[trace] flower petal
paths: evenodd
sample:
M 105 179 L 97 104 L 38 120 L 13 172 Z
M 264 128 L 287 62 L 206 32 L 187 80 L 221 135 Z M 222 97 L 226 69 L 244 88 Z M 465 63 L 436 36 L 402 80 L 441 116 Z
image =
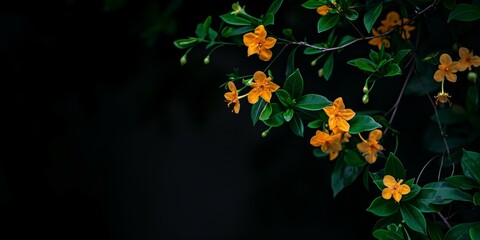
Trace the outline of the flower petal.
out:
M 335 116 L 336 112 L 337 112 L 335 107 L 333 106 L 326 106 L 328 107 L 324 107 L 323 109 L 329 118 L 331 118 Z M 333 126 L 333 128 L 330 126 L 331 129 L 335 128 Z
M 338 109 L 342 110 L 345 109 L 345 105 L 344 104 L 343 99 L 342 97 L 338 97 L 338 98 L 334 100 L 333 105 L 335 107 Z
M 372 131 L 369 134 L 369 140 L 373 140 L 371 139 L 378 141 L 382 136 L 382 131 L 378 130 L 380 129 L 376 129 Z
M 447 54 L 445 53 L 440 56 L 440 60 L 439 60 L 441 64 L 451 65 L 450 64 L 452 63 L 452 58 Z
M 254 104 L 259 101 L 260 91 L 259 93 L 258 89 L 255 88 L 251 90 L 248 94 L 248 102 L 252 104 Z
M 263 25 L 259 25 L 255 30 L 255 32 L 254 30 L 255 34 L 259 37 L 260 40 L 266 39 L 265 38 L 267 34 L 267 33 Z
M 382 190 L 382 197 L 387 200 L 391 198 L 392 196 L 392 190 L 388 188 L 386 188 Z
M 263 48 L 269 49 L 273 47 L 276 43 L 277 40 L 276 39 L 272 37 L 270 37 L 266 38 L 266 39 L 262 45 Z
M 469 51 L 468 49 L 464 47 L 460 47 L 459 50 L 459 56 L 461 59 L 465 59 L 469 57 Z
M 342 118 L 338 118 L 336 122 L 336 126 L 334 127 L 338 127 L 341 130 L 345 132 L 348 132 L 350 127 L 349 123 L 345 120 Z M 330 127 L 332 127 L 331 125 Z
M 267 102 L 269 103 L 272 96 L 272 93 L 269 91 L 264 91 L 266 90 L 262 91 L 261 92 L 260 96 Z
M 410 188 L 407 184 L 402 184 L 398 189 L 397 191 L 403 195 L 405 195 L 409 193 L 410 193 L 411 189 Z
M 440 82 L 444 80 L 445 74 L 443 70 L 436 70 L 436 72 L 435 72 L 433 77 L 435 81 Z
M 272 56 L 272 51 L 268 49 L 264 48 L 261 48 L 258 54 L 259 54 L 259 56 L 260 60 L 267 61 L 269 61 Z
M 457 75 L 451 72 L 446 72 L 445 75 L 446 79 L 451 82 L 456 82 L 457 80 Z
M 401 194 L 397 191 L 393 191 L 393 198 L 394 198 L 396 202 L 400 202 L 401 198 L 402 198 L 402 194 Z
M 246 46 L 249 47 L 249 46 L 257 44 L 256 36 L 255 34 L 250 32 L 251 33 L 247 33 L 243 35 L 243 41 Z
M 342 111 L 341 114 L 342 118 L 348 121 L 349 120 L 350 120 L 355 116 L 355 112 L 353 110 L 349 109 L 346 109 Z
M 389 175 L 385 175 L 383 179 L 383 182 L 385 186 L 392 188 L 397 184 L 397 182 L 393 176 Z

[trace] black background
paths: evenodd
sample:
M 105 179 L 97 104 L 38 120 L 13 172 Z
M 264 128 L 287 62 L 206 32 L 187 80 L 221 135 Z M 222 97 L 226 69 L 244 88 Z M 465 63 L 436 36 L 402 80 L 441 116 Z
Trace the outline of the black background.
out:
M 129 1 L 117 11 L 105 11 L 104 1 L 39 1 L 4 3 L 0 9 L 0 62 L 3 103 L 3 154 L 0 172 L 0 239 L 24 239 L 28 237 L 58 239 L 369 239 L 376 217 L 365 211 L 371 200 L 381 193 L 377 189 L 365 190 L 361 182 L 356 182 L 333 199 L 330 178 L 333 162 L 313 157 L 309 140 L 315 131 L 307 128 L 304 138 L 295 137 L 287 127 L 272 130 L 267 138 L 260 137 L 266 126 L 251 124 L 248 103 L 244 101 L 239 115 L 232 113 L 223 100 L 224 90 L 218 87 L 227 80 L 225 75 L 237 67 L 246 75 L 266 66 L 254 56 L 247 58 L 245 47 L 225 47 L 213 52 L 209 66 L 202 63 L 206 52 L 202 46 L 190 52 L 187 65 L 181 66 L 179 60 L 184 52 L 173 46 L 173 40 L 193 36 L 196 25 L 211 14 L 214 27 L 219 23 L 218 16 L 230 10 L 231 1 Z M 372 108 L 387 110 L 395 102 L 398 91 L 372 92 L 370 105 L 361 104 L 363 77 L 351 68 L 336 70 L 330 82 L 316 76 L 318 68 L 308 65 L 312 59 L 299 55 L 297 65 L 302 67 L 307 91 L 321 94 L 332 100 L 342 95 L 346 106 L 357 111 Z M 291 1 L 283 1 L 289 8 L 280 8 L 273 30 L 279 30 L 284 24 L 293 29 L 298 36 L 308 36 L 314 41 L 323 41 L 312 35 L 318 16 L 314 11 L 305 9 Z M 407 110 L 414 114 L 432 110 L 425 98 L 410 97 L 399 109 L 399 116 Z M 266 10 L 270 2 L 244 1 L 248 12 L 257 17 Z M 337 56 L 340 62 L 372 47 L 364 42 Z M 419 129 L 424 123 L 403 121 L 398 130 Z M 272 69 L 281 81 L 284 71 L 281 57 Z M 381 83 L 385 89 L 398 89 L 402 80 Z M 404 157 L 412 157 L 415 144 L 404 144 Z M 159 28 L 145 39 L 141 34 L 157 23 Z M 403 107 L 413 103 L 417 104 L 415 109 Z

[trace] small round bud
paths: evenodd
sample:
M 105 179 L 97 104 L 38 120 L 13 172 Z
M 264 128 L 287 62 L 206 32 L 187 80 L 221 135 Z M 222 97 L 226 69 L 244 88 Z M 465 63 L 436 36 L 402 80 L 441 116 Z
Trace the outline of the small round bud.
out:
M 468 81 L 473 82 L 471 83 L 476 83 L 477 77 L 477 73 L 470 71 L 467 76 Z
M 369 96 L 370 95 L 367 94 L 363 95 L 362 100 L 363 103 L 366 104 L 369 102 Z
M 323 77 L 324 76 L 324 72 L 323 68 L 322 68 L 318 70 L 318 75 L 319 77 Z
M 208 56 L 204 58 L 204 64 L 207 65 L 210 63 L 210 55 L 208 55 Z
M 367 86 L 364 86 L 362 90 L 364 92 L 362 93 L 367 93 L 369 90 Z
M 187 55 L 186 54 L 182 56 L 180 60 L 180 62 L 182 66 L 186 64 L 187 62 Z
M 267 130 L 263 132 L 262 132 L 261 136 L 263 137 L 267 137 L 270 129 Z
M 310 64 L 312 65 L 310 66 L 315 66 L 317 62 L 317 60 L 313 60 Z

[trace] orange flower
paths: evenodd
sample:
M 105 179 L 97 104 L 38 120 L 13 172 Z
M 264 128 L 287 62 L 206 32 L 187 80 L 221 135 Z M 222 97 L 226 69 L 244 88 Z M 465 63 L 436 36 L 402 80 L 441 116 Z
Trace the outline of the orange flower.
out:
M 382 45 L 385 45 L 385 48 L 389 48 L 390 46 L 390 42 L 387 38 L 386 36 L 381 36 L 382 37 L 377 37 L 370 40 L 368 43 L 372 45 L 377 46 L 379 50 L 381 49 Z M 380 35 L 379 31 L 378 33 L 375 29 L 372 29 L 372 32 L 374 36 L 380 36 Z
M 228 87 L 230 91 L 230 92 L 225 93 L 224 96 L 226 100 L 227 103 L 228 101 L 227 107 L 231 107 L 230 106 L 233 102 L 234 106 L 232 112 L 234 111 L 237 115 L 239 112 L 240 108 L 240 104 L 238 94 L 238 92 L 235 85 L 231 80 L 229 83 L 228 81 Z
M 315 147 L 320 147 L 322 152 L 327 153 L 329 153 L 329 159 L 332 160 L 336 158 L 341 150 L 342 150 L 341 141 L 341 134 L 339 133 L 331 135 L 327 133 L 317 130 L 315 136 L 313 136 L 310 140 L 310 144 Z
M 353 110 L 349 109 L 345 109 L 345 105 L 344 105 L 342 97 L 338 97 L 333 103 L 333 105 L 325 107 L 323 109 L 328 116 L 329 117 L 328 124 L 330 129 L 334 129 L 338 127 L 338 129 L 342 131 L 347 132 L 349 131 L 350 126 L 347 121 L 351 119 L 355 116 L 355 112 Z
M 443 103 L 441 104 L 449 103 L 449 106 L 453 105 L 452 104 L 449 98 L 451 98 L 451 97 L 448 93 L 444 92 L 440 92 L 433 98 L 436 98 L 435 104 L 438 105 L 438 102 Z
M 243 40 L 244 44 L 248 47 L 247 55 L 250 56 L 254 54 L 258 54 L 260 59 L 264 61 L 268 61 L 272 56 L 272 52 L 270 49 L 276 44 L 276 39 L 272 37 L 266 37 L 267 33 L 263 25 L 259 25 L 253 32 L 247 33 L 243 35 Z
M 381 21 L 382 25 L 377 28 L 379 32 L 384 33 L 385 33 L 391 30 L 397 26 L 401 26 L 402 24 L 401 35 L 402 39 L 410 39 L 411 35 L 410 36 L 410 31 L 413 31 L 415 28 L 415 26 L 408 25 L 402 25 L 410 20 L 407 18 L 403 18 L 403 20 L 400 19 L 400 15 L 397 12 L 393 11 L 388 13 L 385 19 Z
M 402 184 L 403 180 L 401 179 L 397 182 L 394 177 L 389 175 L 385 175 L 383 179 L 383 182 L 386 187 L 386 188 L 382 190 L 382 197 L 387 200 L 391 198 L 393 196 L 394 200 L 397 202 L 401 201 L 402 196 L 407 194 L 411 191 L 410 187 L 406 184 Z
M 382 137 L 382 133 L 380 130 L 376 129 L 369 133 L 369 136 L 368 141 L 365 140 L 359 135 L 362 139 L 363 142 L 357 144 L 357 149 L 362 153 L 366 160 L 369 164 L 373 164 L 376 161 L 377 157 L 377 153 L 382 150 L 383 150 L 383 146 L 378 143 L 378 140 Z
M 329 11 L 333 9 L 332 7 L 331 9 L 331 7 L 327 5 L 322 5 L 324 6 L 321 6 L 316 9 L 317 13 L 323 16 L 325 16 Z M 333 2 L 333 5 L 335 6 L 338 4 L 335 2 Z
M 271 77 L 266 78 L 268 77 L 261 71 L 256 71 L 253 77 L 254 81 L 254 82 L 250 83 L 250 85 L 253 89 L 248 93 L 248 99 L 249 103 L 254 104 L 259 100 L 259 97 L 263 98 L 266 102 L 270 102 L 271 96 L 272 96 L 272 92 L 274 92 L 280 88 L 280 86 L 276 84 L 271 81 Z
M 458 62 L 452 62 L 452 58 L 447 54 L 445 53 L 440 56 L 440 63 L 438 67 L 438 69 L 435 73 L 433 78 L 438 82 L 444 81 L 445 77 L 448 81 L 452 82 L 456 82 L 457 78 L 456 74 L 457 70 L 456 66 L 458 65 Z
M 408 38 L 409 40 L 411 36 L 410 31 L 413 31 L 415 28 L 415 26 L 408 25 L 404 25 L 403 24 L 401 33 L 402 39 L 407 40 Z M 409 20 L 408 18 L 404 18 L 403 22 L 408 22 Z
M 458 71 L 464 71 L 468 68 L 470 71 L 472 66 L 477 67 L 479 67 L 480 65 L 480 57 L 475 55 L 474 57 L 473 52 L 474 51 L 470 52 L 467 48 L 464 47 L 459 48 L 459 52 L 460 60 L 458 61 L 457 68 Z
M 337 127 L 333 129 L 332 130 L 332 134 L 336 134 L 338 133 L 342 134 L 341 140 L 342 144 L 344 142 L 349 142 L 349 138 L 351 137 L 351 134 L 347 132 L 345 132 L 341 130 Z

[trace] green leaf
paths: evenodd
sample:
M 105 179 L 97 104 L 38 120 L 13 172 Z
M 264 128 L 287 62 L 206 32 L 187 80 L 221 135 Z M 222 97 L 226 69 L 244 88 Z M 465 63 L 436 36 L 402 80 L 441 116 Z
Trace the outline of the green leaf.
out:
M 406 203 L 408 204 L 401 204 L 400 206 L 400 210 L 401 214 L 407 225 L 408 226 L 413 230 L 421 233 L 426 235 L 426 220 L 422 212 L 415 207 L 410 204 Z
M 223 37 L 229 37 L 234 36 L 241 35 L 245 33 L 253 31 L 255 28 L 252 26 L 248 26 L 236 28 L 237 27 L 232 27 L 226 26 L 228 27 L 225 27 L 221 34 L 222 34 Z
M 364 25 L 368 33 L 370 33 L 373 26 L 376 21 L 380 15 L 382 11 L 383 6 L 383 2 L 380 2 L 375 8 L 371 8 L 365 13 L 363 21 L 364 21 Z
M 370 131 L 376 129 L 383 127 L 382 126 L 374 120 L 371 116 L 367 115 L 356 114 L 350 121 L 349 119 L 350 128 L 349 133 L 352 134 L 356 134 L 365 131 Z
M 463 155 L 461 161 L 461 165 L 465 176 L 469 177 L 474 180 L 478 183 L 480 184 L 480 154 L 476 152 L 470 151 L 463 149 Z
M 220 15 L 220 17 L 225 23 L 237 26 L 247 26 L 254 25 L 251 21 L 242 17 L 239 16 L 241 15 L 230 14 L 232 13 L 225 13 L 227 14 Z
M 281 104 L 286 107 L 293 107 L 294 103 L 290 95 L 286 90 L 282 89 L 278 89 L 275 93 Z
M 349 9 L 343 12 L 343 13 L 346 18 L 351 21 L 355 21 L 358 17 L 359 13 L 355 10 L 353 9 Z
M 356 38 L 350 35 L 345 35 L 345 37 L 344 35 L 340 41 L 339 40 L 338 46 L 342 46 L 355 40 Z
M 333 71 L 334 61 L 333 53 L 334 52 L 330 53 L 324 64 L 323 69 L 324 76 L 326 80 L 329 80 Z
M 274 15 L 269 13 L 267 13 L 262 19 L 262 23 L 264 26 L 273 25 L 274 23 Z
M 393 176 L 396 180 L 401 179 L 405 180 L 406 176 L 404 167 L 400 160 L 395 156 L 393 152 L 390 152 L 389 156 L 386 161 L 384 171 L 385 175 L 389 175 Z
M 474 105 L 478 105 L 479 100 L 478 91 L 477 87 L 473 85 L 468 87 L 467 93 L 470 100 Z
M 270 103 L 272 110 L 272 112 L 270 116 L 267 120 L 263 120 L 263 123 L 270 127 L 278 127 L 282 125 L 285 121 L 283 116 L 283 112 L 278 103 Z
M 310 128 L 317 129 L 321 127 L 325 123 L 322 119 L 318 119 L 313 121 L 312 121 L 307 124 L 308 127 Z
M 307 47 L 305 48 L 303 53 L 306 55 L 312 55 L 322 53 L 324 52 L 326 48 L 325 44 L 321 43 L 317 43 L 312 45 L 319 48 Z M 322 56 L 323 58 L 323 54 L 318 57 L 319 60 Z
M 427 219 L 427 232 L 430 237 L 431 240 L 442 240 L 444 235 L 445 234 L 441 225 L 439 222 L 434 222 L 430 220 Z
M 401 68 L 397 65 L 399 64 L 392 63 L 390 64 L 389 65 L 388 71 L 384 76 L 384 77 L 388 77 L 397 75 L 401 75 L 402 73 Z
M 300 71 L 298 68 L 290 75 L 289 75 L 285 81 L 283 89 L 287 91 L 290 95 L 292 99 L 297 99 L 301 96 L 303 92 L 304 84 L 303 79 L 300 73 Z
M 400 63 L 403 59 L 411 50 L 409 49 L 400 49 L 395 55 L 393 61 L 395 63 L 400 64 Z
M 448 184 L 454 187 L 460 188 L 460 189 L 464 190 L 468 190 L 472 189 L 477 188 L 480 186 L 480 184 L 475 182 L 474 180 L 466 176 L 462 175 L 455 175 L 445 178 L 445 179 Z
M 395 213 L 399 210 L 399 205 L 395 203 L 395 201 L 391 199 L 387 200 L 381 197 L 376 197 L 378 198 L 375 198 L 367 209 L 367 211 L 372 213 L 378 216 L 385 217 L 385 216 L 389 216 Z
M 294 112 L 293 109 L 289 108 L 288 109 L 287 108 L 283 114 L 283 116 L 286 122 L 290 122 L 290 121 L 293 117 L 294 116 Z
M 335 166 L 332 172 L 331 179 L 331 183 L 333 191 L 333 195 L 334 197 L 342 190 L 346 187 L 352 184 L 362 172 L 363 167 L 359 167 L 350 165 L 347 165 L 343 160 L 339 159 L 335 162 Z
M 472 202 L 473 198 L 471 195 L 457 188 L 452 187 L 447 183 L 442 181 L 440 182 L 433 182 L 429 183 L 422 187 L 422 189 L 417 197 L 417 198 L 422 200 L 429 204 L 447 204 L 455 200 L 460 201 Z
M 322 0 L 318 1 L 320 0 L 308 0 L 308 1 L 302 4 L 301 6 L 308 9 L 315 9 L 319 7 L 327 4 L 327 1 Z
M 420 193 L 421 189 L 421 187 L 419 185 L 415 184 L 413 184 L 413 178 L 410 182 L 410 180 L 404 183 L 407 184 L 409 186 L 410 186 L 411 191 L 407 194 L 402 196 L 402 197 L 401 201 L 404 202 L 409 201 L 409 200 L 414 198 L 415 197 Z
M 347 64 L 355 66 L 361 70 L 369 72 L 377 72 L 378 70 L 376 64 L 370 60 L 365 58 L 359 58 L 348 61 Z
M 480 191 L 479 193 L 478 191 L 474 193 L 473 200 L 474 204 L 478 206 L 479 204 L 480 206 Z
M 480 19 L 480 7 L 475 5 L 469 4 L 461 3 L 456 5 L 454 9 L 450 12 L 447 22 L 450 22 L 451 20 L 466 21 L 474 21 Z
M 253 104 L 251 110 L 251 118 L 253 125 L 254 126 L 255 126 L 265 106 L 266 102 L 261 98 L 256 102 L 258 103 Z
M 422 212 L 427 213 L 435 213 L 440 211 L 443 209 L 443 205 L 433 204 L 429 203 L 429 200 L 421 199 L 417 197 L 417 198 L 410 200 L 409 203 L 413 205 Z
M 270 116 L 272 112 L 272 108 L 270 104 L 266 104 L 259 117 L 259 120 L 267 120 Z
M 287 61 L 286 71 L 285 74 L 286 76 L 290 76 L 293 72 L 295 68 L 295 63 L 294 63 L 296 51 L 299 48 L 297 47 L 293 49 L 288 56 Z
M 318 148 L 315 148 L 314 147 L 313 152 L 314 157 L 321 158 L 322 158 L 329 155 L 329 153 L 326 153 L 320 150 L 322 149 Z
M 344 151 L 345 153 L 343 158 L 346 164 L 351 166 L 362 167 L 366 164 L 366 161 L 361 158 L 360 157 L 357 152 L 349 149 L 345 149 Z
M 341 15 L 339 14 L 330 14 L 330 13 L 326 15 L 321 17 L 320 18 L 317 24 L 317 29 L 318 33 L 321 33 L 326 31 L 332 28 L 336 25 L 339 20 Z
M 202 26 L 203 27 L 203 31 L 205 35 L 205 37 L 208 33 L 210 28 L 211 22 L 211 16 L 208 16 L 204 22 Z
M 332 104 L 332 102 L 325 97 L 321 95 L 315 94 L 307 94 L 300 97 L 295 105 L 295 108 L 297 108 L 311 111 L 315 111 L 320 110 Z
M 206 49 L 207 49 L 214 45 L 215 43 L 216 45 L 215 39 L 216 39 L 218 35 L 217 31 L 214 30 L 210 28 L 208 30 L 208 36 L 211 41 L 207 44 Z
M 471 239 L 480 239 L 480 221 L 479 223 L 475 225 L 469 229 L 469 234 Z
M 471 240 L 469 232 L 471 227 L 477 227 L 480 223 L 480 222 L 472 222 L 468 223 L 461 223 L 454 226 L 448 230 L 443 239 L 444 240 Z
M 278 11 L 280 8 L 283 2 L 283 0 L 275 0 L 269 7 L 267 11 L 267 14 L 270 14 L 275 15 Z M 272 23 L 273 25 L 273 22 Z
M 404 240 L 404 238 L 401 232 L 392 231 L 384 229 L 376 229 L 372 234 L 376 239 L 383 240 Z
M 176 47 L 180 49 L 184 49 L 189 48 L 193 46 L 199 42 L 199 40 L 200 39 L 191 37 L 187 39 L 179 39 L 174 41 L 175 48 Z
M 305 136 L 304 135 L 304 125 L 302 120 L 298 114 L 294 114 L 292 119 L 290 122 L 290 128 L 295 135 L 301 137 Z

